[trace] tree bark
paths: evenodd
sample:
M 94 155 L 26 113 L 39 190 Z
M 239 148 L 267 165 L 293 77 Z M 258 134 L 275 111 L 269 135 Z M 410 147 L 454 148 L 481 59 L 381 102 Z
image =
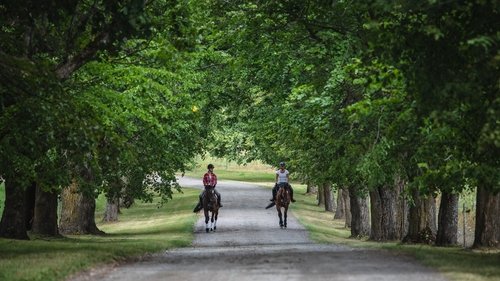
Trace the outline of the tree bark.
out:
M 400 204 L 398 212 L 400 213 L 401 220 L 400 223 L 400 230 L 401 232 L 399 237 L 402 239 L 407 235 L 408 231 L 408 227 L 409 223 L 408 222 L 409 206 L 406 193 L 405 190 L 407 187 L 407 182 L 399 177 L 397 177 L 395 184 L 397 189 L 398 187 L 400 196 L 401 197 L 399 202 Z
M 350 185 L 349 190 L 350 201 L 351 213 L 351 238 L 360 238 L 364 236 L 368 236 L 370 233 L 369 217 L 368 204 L 368 197 L 360 195 L 356 187 Z
M 109 196 L 107 199 L 106 208 L 103 219 L 104 222 L 114 222 L 118 221 L 119 205 L 119 196 Z
M 0 222 L 0 237 L 23 240 L 30 240 L 27 234 L 25 208 L 26 203 L 25 200 L 25 189 L 21 187 L 14 181 L 7 178 L 5 181 L 5 203 L 1 221 Z
M 333 203 L 334 205 L 334 199 L 333 194 L 331 188 L 331 183 L 324 183 L 323 185 L 323 189 L 325 201 L 324 207 L 325 205 L 325 211 L 329 212 L 333 212 L 334 208 Z
M 370 193 L 371 213 L 371 230 L 370 239 L 376 241 L 381 241 L 400 240 L 402 233 L 402 223 L 403 219 L 400 210 L 401 202 L 402 200 L 400 195 L 399 188 L 386 186 L 381 186 L 369 192 Z
M 323 185 L 318 185 L 318 191 L 317 196 L 318 200 L 317 201 L 317 205 L 320 206 L 325 204 L 324 188 Z
M 408 214 L 408 233 L 402 241 L 406 243 L 423 243 L 430 244 L 434 243 L 436 235 L 436 207 L 435 198 L 432 196 L 422 197 L 417 189 L 412 192 L 413 204 L 410 206 Z
M 37 187 L 36 190 L 36 198 L 33 225 L 32 229 L 33 233 L 45 236 L 57 237 L 60 236 L 58 229 L 57 221 L 58 215 L 57 217 L 58 196 L 57 192 L 46 192 Z
M 32 226 L 33 222 L 35 209 L 36 195 L 36 191 L 37 187 L 36 183 L 33 183 L 26 189 L 25 194 L 25 218 L 26 230 L 28 231 L 32 230 Z
M 121 212 L 121 208 L 127 208 L 127 209 L 131 207 L 134 203 L 135 202 L 133 197 L 129 195 L 125 194 L 123 195 L 121 195 L 121 197 L 119 199 L 118 214 L 122 213 Z
M 441 198 L 441 199 L 438 217 L 438 229 L 436 238 L 436 242 L 435 242 L 437 246 L 449 246 L 457 244 L 458 218 L 458 205 L 459 195 L 443 192 Z
M 337 203 L 334 219 L 345 219 L 345 209 L 346 205 L 345 203 L 345 199 L 343 196 L 343 188 L 340 188 L 339 186 L 337 193 Z
M 473 247 L 477 248 L 482 247 L 489 247 L 500 248 L 500 192 L 495 194 L 481 187 L 477 188 L 476 209 L 476 214 L 475 237 Z
M 317 187 L 314 185 L 309 181 L 308 181 L 306 185 L 307 190 L 306 193 L 309 194 L 316 194 L 318 191 Z
M 91 42 L 83 49 L 77 54 L 64 61 L 57 66 L 55 73 L 58 79 L 63 80 L 68 79 L 71 75 L 73 73 L 92 59 L 99 50 L 105 49 L 111 42 L 108 30 L 94 36 L 94 40 Z
M 65 234 L 101 234 L 105 233 L 98 229 L 95 223 L 95 198 L 78 192 L 78 183 L 74 182 L 68 187 L 63 189 L 61 197 L 62 201 L 62 207 L 60 223 L 60 233 Z
M 342 201 L 344 202 L 345 206 L 345 227 L 350 228 L 351 228 L 352 215 L 351 211 L 350 202 L 350 196 L 348 188 L 343 187 L 342 190 L 342 197 L 343 197 Z

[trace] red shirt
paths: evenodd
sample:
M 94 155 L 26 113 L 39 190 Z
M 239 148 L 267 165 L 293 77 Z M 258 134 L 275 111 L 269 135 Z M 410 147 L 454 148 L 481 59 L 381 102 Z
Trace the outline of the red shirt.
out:
M 206 187 L 207 185 L 215 187 L 217 183 L 217 176 L 213 173 L 206 172 L 203 178 L 203 183 Z

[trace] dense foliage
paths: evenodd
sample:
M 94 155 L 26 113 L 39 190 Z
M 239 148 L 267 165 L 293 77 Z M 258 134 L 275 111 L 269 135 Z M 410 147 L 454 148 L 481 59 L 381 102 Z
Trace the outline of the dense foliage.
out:
M 234 102 L 226 107 L 226 118 L 219 123 L 225 133 L 238 130 L 224 140 L 238 143 L 237 150 L 229 150 L 222 145 L 217 151 L 241 159 L 261 158 L 271 164 L 290 159 L 290 167 L 306 177 L 337 182 L 358 181 L 368 188 L 394 182 L 394 177 L 402 177 L 429 194 L 441 190 L 460 190 L 480 184 L 491 190 L 500 189 L 498 109 L 499 98 L 498 5 L 493 1 L 448 2 L 438 1 L 377 1 L 373 3 L 362 1 L 213 1 L 216 7 L 212 12 L 219 24 L 214 43 L 232 56 L 229 73 L 219 72 L 225 77 L 226 95 L 232 95 Z M 235 120 L 241 121 L 236 127 Z
M 21 189 L 33 181 L 48 190 L 64 187 L 73 179 L 80 179 L 89 192 L 99 188 L 109 189 L 109 184 L 124 180 L 137 198 L 149 199 L 158 192 L 168 198 L 171 194 L 171 185 L 175 172 L 185 169 L 191 159 L 200 152 L 203 136 L 202 115 L 198 109 L 204 106 L 204 96 L 198 96 L 202 76 L 192 73 L 197 61 L 195 51 L 190 45 L 196 44 L 190 33 L 195 27 L 194 19 L 188 19 L 189 7 L 176 6 L 174 1 L 155 1 L 146 5 L 144 1 L 26 1 L 25 6 L 13 1 L 5 1 L 0 7 L 2 14 L 1 53 L 1 111 L 0 126 L 2 133 L 0 149 L 1 174 L 4 179 L 17 182 Z
M 358 1 L 354 0 L 328 1 L 271 0 L 263 1 L 181 0 L 63 1 L 45 0 L 24 2 L 4 1 L 0 6 L 0 114 L 0 174 L 7 181 L 16 182 L 21 189 L 34 182 L 48 190 L 58 190 L 74 179 L 80 179 L 86 192 L 118 192 L 125 184 L 132 197 L 149 200 L 154 192 L 169 197 L 174 173 L 185 169 L 194 156 L 205 151 L 243 162 L 259 159 L 273 165 L 287 160 L 289 169 L 304 180 L 341 187 L 356 185 L 361 193 L 403 182 L 409 193 L 416 190 L 421 194 L 457 193 L 479 187 L 494 195 L 500 190 L 499 68 L 500 18 L 498 1 Z

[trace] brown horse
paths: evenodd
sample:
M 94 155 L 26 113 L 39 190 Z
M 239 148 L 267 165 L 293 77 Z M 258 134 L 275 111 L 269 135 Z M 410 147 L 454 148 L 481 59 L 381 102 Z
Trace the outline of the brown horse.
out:
M 275 200 L 276 206 L 278 213 L 279 220 L 279 224 L 281 228 L 286 228 L 287 226 L 287 212 L 291 199 L 290 190 L 287 184 L 283 184 L 279 185 Z M 282 211 L 282 207 L 283 209 L 283 214 Z
M 218 204 L 217 195 L 213 186 L 208 188 L 206 188 L 203 197 L 203 202 L 202 200 L 203 205 L 206 227 L 206 232 L 213 231 L 217 230 L 216 229 L 216 225 L 218 214 L 219 205 Z M 208 222 L 211 221 L 210 228 Z

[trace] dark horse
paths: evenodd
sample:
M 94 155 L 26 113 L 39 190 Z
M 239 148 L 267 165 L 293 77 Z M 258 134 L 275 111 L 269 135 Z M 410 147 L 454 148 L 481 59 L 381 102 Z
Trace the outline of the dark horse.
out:
M 287 211 L 291 200 L 290 189 L 288 185 L 289 184 L 279 184 L 278 189 L 275 200 L 276 206 L 277 212 L 278 210 L 279 223 L 281 228 L 286 228 L 287 226 Z M 283 209 L 283 214 L 282 211 L 282 207 Z
M 205 216 L 206 230 L 207 234 L 210 231 L 215 231 L 216 229 L 216 225 L 218 214 L 219 205 L 218 204 L 217 195 L 213 186 L 208 188 L 206 188 L 204 194 L 202 203 L 203 203 L 204 214 Z M 209 220 L 211 221 L 211 225 L 208 224 Z M 210 214 L 211 212 L 211 216 L 210 218 Z

